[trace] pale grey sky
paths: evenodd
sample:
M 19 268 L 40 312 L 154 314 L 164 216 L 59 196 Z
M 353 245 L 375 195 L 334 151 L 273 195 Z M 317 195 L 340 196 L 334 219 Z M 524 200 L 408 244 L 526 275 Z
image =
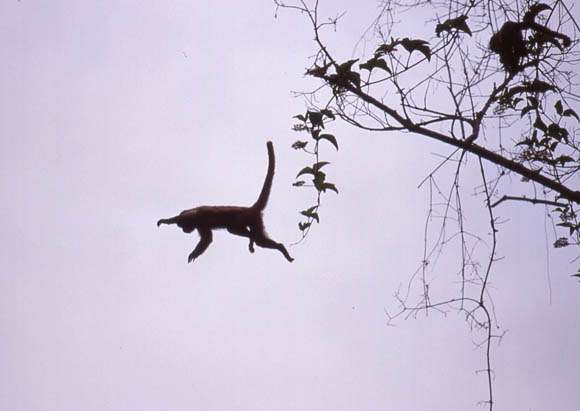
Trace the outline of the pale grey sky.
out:
M 308 25 L 299 15 L 281 12 L 276 20 L 272 2 L 106 1 L 95 2 L 3 0 L 0 4 L 0 175 L 4 224 L 1 232 L 0 309 L 0 409 L 15 411 L 46 410 L 422 410 L 473 410 L 486 395 L 483 352 L 474 348 L 482 335 L 470 333 L 462 315 L 418 317 L 387 328 L 385 309 L 395 309 L 394 292 L 409 279 L 421 260 L 427 193 L 415 187 L 439 160 L 433 153 L 447 153 L 441 146 L 406 137 L 367 135 L 343 126 L 333 125 L 341 145 L 339 153 L 328 151 L 329 172 L 341 193 L 325 195 L 320 222 L 306 242 L 289 249 L 296 261 L 289 265 L 278 252 L 258 248 L 252 256 L 244 239 L 217 232 L 209 249 L 192 265 L 185 262 L 198 237 L 184 234 L 174 226 L 156 228 L 156 220 L 200 204 L 251 204 L 259 192 L 267 166 L 265 142 L 273 139 L 278 161 L 274 186 L 265 219 L 271 237 L 288 245 L 298 239 L 298 211 L 311 205 L 312 194 L 291 187 L 294 175 L 308 161 L 289 147 L 300 135 L 291 132 L 292 115 L 304 111 L 304 103 L 289 92 L 309 87 L 302 75 L 314 50 Z M 576 410 L 580 393 L 578 309 L 580 286 L 568 277 L 576 268 L 573 251 L 546 248 L 553 237 L 543 208 L 506 205 L 499 214 L 510 222 L 500 227 L 500 255 L 492 286 L 498 322 L 507 335 L 493 349 L 496 410 Z M 376 12 L 376 1 L 327 3 L 339 11 L 350 10 L 334 40 L 349 58 L 354 41 Z M 456 253 L 450 248 L 432 274 L 446 288 Z M 486 234 L 480 198 L 472 198 L 474 226 Z

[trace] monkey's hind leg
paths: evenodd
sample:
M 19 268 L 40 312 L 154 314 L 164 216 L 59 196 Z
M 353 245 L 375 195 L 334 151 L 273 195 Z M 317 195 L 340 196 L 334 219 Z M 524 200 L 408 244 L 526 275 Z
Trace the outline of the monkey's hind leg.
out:
M 252 233 L 248 227 L 244 226 L 232 226 L 234 227 L 229 227 L 228 226 L 227 231 L 232 234 L 245 237 L 248 237 L 250 241 L 249 244 L 249 250 L 252 254 L 253 253 L 255 252 L 254 245 L 254 241 Z
M 195 248 L 188 257 L 188 263 L 191 263 L 205 251 L 211 243 L 213 239 L 213 237 L 211 229 L 201 229 L 197 231 L 199 231 L 200 236 L 200 240 Z
M 261 234 L 256 236 L 254 240 L 257 245 L 264 248 L 276 249 L 280 251 L 284 255 L 286 259 L 291 262 L 295 260 L 291 257 L 283 244 L 275 242 L 275 241 L 269 238 L 265 234 Z

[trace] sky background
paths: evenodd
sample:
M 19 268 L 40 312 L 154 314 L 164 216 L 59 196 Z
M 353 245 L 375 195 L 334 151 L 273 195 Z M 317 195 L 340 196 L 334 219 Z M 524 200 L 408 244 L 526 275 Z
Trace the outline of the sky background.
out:
M 276 12 L 272 2 L 98 1 L 0 1 L 0 209 L 4 220 L 0 238 L 0 410 L 68 410 L 454 410 L 480 409 L 476 403 L 487 398 L 483 351 L 475 347 L 483 336 L 469 330 L 462 314 L 420 316 L 388 326 L 385 310 L 396 310 L 395 292 L 404 286 L 421 261 L 428 192 L 416 187 L 449 149 L 411 136 L 371 135 L 334 123 L 331 131 L 339 137 L 340 151 L 327 151 L 329 178 L 338 185 L 341 195 L 325 194 L 320 223 L 305 242 L 288 248 L 295 261 L 290 265 L 279 252 L 258 248 L 250 255 L 246 239 L 218 232 L 211 247 L 192 265 L 186 259 L 199 238 L 171 226 L 155 227 L 156 221 L 197 205 L 250 205 L 256 200 L 267 168 L 266 140 L 274 141 L 278 165 L 264 222 L 272 238 L 288 245 L 298 240 L 299 211 L 312 205 L 313 193 L 290 186 L 295 175 L 310 159 L 290 149 L 291 142 L 304 136 L 291 132 L 292 116 L 305 111 L 304 101 L 290 93 L 313 85 L 302 76 L 315 49 L 307 21 L 297 13 Z M 506 336 L 493 346 L 496 410 L 577 410 L 580 393 L 580 329 L 578 325 L 580 284 L 569 277 L 579 264 L 570 264 L 576 250 L 552 249 L 553 233 L 545 208 L 507 203 L 501 207 L 500 257 L 491 283 L 498 323 Z M 328 1 L 324 9 L 329 15 L 348 10 L 338 30 L 329 40 L 344 59 L 351 57 L 356 41 L 376 16 L 376 1 Z M 458 249 L 450 247 L 431 273 L 438 292 L 454 286 Z M 487 235 L 482 198 L 467 198 L 471 228 Z

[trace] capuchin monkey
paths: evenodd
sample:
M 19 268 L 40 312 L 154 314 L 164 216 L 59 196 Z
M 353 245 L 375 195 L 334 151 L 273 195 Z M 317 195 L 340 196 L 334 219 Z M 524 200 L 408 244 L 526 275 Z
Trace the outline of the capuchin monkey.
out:
M 272 142 L 268 140 L 267 145 L 269 164 L 265 180 L 257 201 L 250 207 L 224 206 L 202 206 L 183 211 L 177 216 L 165 219 L 161 219 L 157 222 L 157 226 L 164 224 L 176 224 L 186 233 L 190 233 L 197 229 L 200 236 L 199 242 L 193 251 L 189 254 L 188 263 L 192 262 L 206 250 L 212 241 L 212 229 L 224 229 L 233 234 L 249 238 L 249 251 L 253 253 L 255 244 L 261 247 L 279 250 L 290 263 L 294 260 L 287 251 L 284 245 L 269 238 L 265 230 L 262 213 L 267 203 L 270 193 L 273 180 L 275 165 L 275 156 Z

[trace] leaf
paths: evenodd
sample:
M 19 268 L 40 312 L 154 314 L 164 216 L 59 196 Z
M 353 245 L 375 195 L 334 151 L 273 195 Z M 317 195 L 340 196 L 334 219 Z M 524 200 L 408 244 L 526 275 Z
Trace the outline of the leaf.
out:
M 315 65 L 315 67 L 308 70 L 306 72 L 307 75 L 311 75 L 317 77 L 322 77 L 327 74 L 326 73 L 328 69 L 331 65 L 331 63 L 328 63 L 321 67 Z
M 304 149 L 307 146 L 308 142 L 299 140 L 298 140 L 294 142 L 291 147 L 296 150 Z
M 470 36 L 472 36 L 472 33 L 469 27 L 466 22 L 468 18 L 467 16 L 463 15 L 455 19 L 455 20 L 452 25 L 452 27 L 457 29 L 466 33 Z
M 569 235 L 571 235 L 576 231 L 578 230 L 578 226 L 573 224 L 569 222 L 566 222 L 562 223 L 558 223 L 557 226 L 568 227 L 569 229 Z
M 325 166 L 329 164 L 330 164 L 330 162 L 322 161 L 323 162 L 318 162 L 314 164 L 313 163 L 312 169 L 316 172 L 317 172 Z
M 562 155 L 555 159 L 556 162 L 560 162 L 562 166 L 564 166 L 566 162 L 572 162 L 576 161 L 571 157 L 566 155 Z
M 570 109 L 567 109 L 563 111 L 562 115 L 566 117 L 570 117 L 571 116 L 575 117 L 579 122 L 580 120 L 580 118 L 579 117 L 574 110 Z
M 564 237 L 559 237 L 553 244 L 554 248 L 561 248 L 566 247 L 570 245 L 569 242 L 568 238 Z
M 303 122 L 306 122 L 306 117 L 304 115 L 300 114 L 293 116 L 293 118 L 296 118 Z
M 400 44 L 410 53 L 416 50 L 424 54 L 426 58 L 430 61 L 431 56 L 431 52 L 427 41 L 421 40 L 412 40 L 408 38 L 404 38 L 403 40 L 400 40 Z
M 383 44 L 378 47 L 375 52 L 375 57 L 379 57 L 383 55 L 392 53 L 392 52 L 396 51 L 396 45 L 399 43 L 393 40 L 392 40 L 390 44 Z
M 554 107 L 558 115 L 562 115 L 563 110 L 563 106 L 561 100 L 559 100 L 555 103 Z
M 312 207 L 307 210 L 304 210 L 299 213 L 309 218 L 311 218 L 317 221 L 318 224 L 319 222 L 319 215 L 314 210 L 318 207 L 316 206 Z
M 515 144 L 517 145 L 515 146 L 526 145 L 529 147 L 532 147 L 534 143 L 532 139 L 528 138 L 525 139 Z
M 317 127 L 318 126 L 322 128 L 324 128 L 323 117 L 321 112 L 311 111 L 307 111 L 307 116 L 311 123 L 313 127 Z
M 311 213 L 318 208 L 318 205 L 316 205 L 309 208 L 310 209 L 305 210 L 305 212 L 310 213 Z
M 337 71 L 340 74 L 344 73 L 351 72 L 352 66 L 353 64 L 359 60 L 360 59 L 351 59 L 353 60 L 348 60 L 348 61 L 339 65 Z
M 324 109 L 319 112 L 321 113 L 327 117 L 333 119 L 333 120 L 335 119 L 335 115 L 333 113 L 330 109 Z
M 311 226 L 311 223 L 309 222 L 307 223 L 299 223 L 299 228 L 301 231 L 305 231 L 307 229 Z
M 323 185 L 323 190 L 321 191 L 326 191 L 326 189 L 329 189 L 336 192 L 337 194 L 339 193 L 338 190 L 335 185 L 331 183 L 326 183 L 326 181 Z
M 335 147 L 338 152 L 338 144 L 336 139 L 334 135 L 328 134 L 323 134 L 319 136 L 319 140 L 325 139 L 335 146 Z
M 450 32 L 453 28 L 464 32 L 471 36 L 472 33 L 467 24 L 466 21 L 469 17 L 465 15 L 460 16 L 452 19 L 448 19 L 441 24 L 437 24 L 435 31 L 438 37 L 439 37 L 442 31 Z
M 310 167 L 305 167 L 297 174 L 296 178 L 297 178 L 302 175 L 306 174 L 310 174 L 315 175 L 315 171 Z
M 326 176 L 326 174 L 322 172 L 318 171 L 315 175 L 313 181 L 313 183 L 315 187 L 318 191 L 324 191 L 324 183 Z
M 547 128 L 546 134 L 549 136 L 554 138 L 560 141 L 563 139 L 567 142 L 568 130 L 559 126 L 555 123 L 551 123 Z
M 533 108 L 531 105 L 527 105 L 529 106 L 524 107 L 521 112 L 521 118 L 526 114 L 532 110 L 533 110 L 534 106 Z
M 547 127 L 538 115 L 533 125 L 536 128 L 544 132 L 548 131 L 547 130 Z
M 386 71 L 390 74 L 392 74 L 392 72 L 388 67 L 386 62 L 383 58 L 373 57 L 366 62 L 359 65 L 359 68 L 368 70 L 370 73 L 375 68 L 380 68 Z
M 555 91 L 556 87 L 550 84 L 540 80 L 536 79 L 535 79 L 531 82 L 526 82 L 528 81 L 523 82 L 524 87 L 526 92 L 535 93 L 545 93 L 548 91 Z
M 357 86 L 357 88 L 360 88 L 361 79 L 360 78 L 360 73 L 356 72 L 348 72 L 346 75 L 346 79 L 350 82 Z

